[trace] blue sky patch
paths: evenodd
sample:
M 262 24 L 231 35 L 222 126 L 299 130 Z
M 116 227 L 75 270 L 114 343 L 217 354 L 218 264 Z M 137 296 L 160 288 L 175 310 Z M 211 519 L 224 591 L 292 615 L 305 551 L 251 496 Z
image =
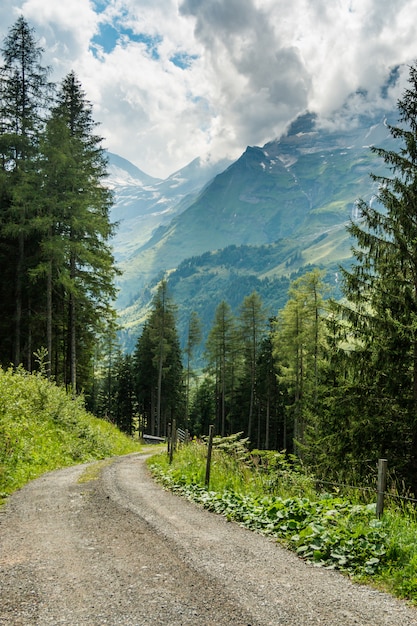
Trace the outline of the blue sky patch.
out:
M 94 10 L 95 13 L 100 14 L 104 12 L 108 6 L 108 0 L 92 0 L 92 3 Z
M 144 33 L 134 33 L 130 28 L 125 28 L 120 24 L 112 24 L 104 23 L 100 25 L 100 31 L 93 37 L 91 41 L 93 53 L 96 54 L 97 48 L 100 48 L 104 53 L 109 54 L 114 50 L 116 46 L 121 40 L 145 44 L 148 53 L 154 61 L 159 59 L 158 46 L 162 42 L 162 37 L 153 37 Z
M 183 51 L 172 56 L 170 59 L 171 62 L 178 67 L 184 70 L 191 66 L 193 62 L 198 58 L 197 55 L 189 55 Z
M 109 24 L 101 24 L 99 33 L 93 37 L 91 42 L 94 46 L 98 46 L 103 49 L 104 53 L 109 53 L 113 51 L 120 37 L 118 30 Z

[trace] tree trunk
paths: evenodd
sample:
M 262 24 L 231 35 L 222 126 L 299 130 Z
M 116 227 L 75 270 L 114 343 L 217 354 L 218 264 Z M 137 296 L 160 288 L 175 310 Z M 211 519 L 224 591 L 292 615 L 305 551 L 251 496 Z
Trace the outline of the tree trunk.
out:
M 267 395 L 266 415 L 265 432 L 265 449 L 268 450 L 269 448 L 269 440 L 270 418 L 270 395 L 269 390 L 268 388 Z
M 52 370 L 52 262 L 50 261 L 48 265 L 47 284 L 47 311 L 46 315 L 47 317 L 46 321 L 47 331 L 47 360 L 46 367 L 47 377 L 50 378 Z
M 160 437 L 161 427 L 161 404 L 162 384 L 163 362 L 163 352 L 162 343 L 163 339 L 161 339 L 160 353 L 159 357 L 158 368 L 157 396 L 157 436 Z
M 70 383 L 74 396 L 76 393 L 76 317 L 76 307 L 74 291 L 75 287 L 74 283 L 75 279 L 75 268 L 76 264 L 74 255 L 71 255 L 70 264 L 70 274 L 73 292 L 70 293 L 69 302 L 69 314 L 70 350 Z
M 15 340 L 14 344 L 15 348 L 14 353 L 14 364 L 17 368 L 21 361 L 21 330 L 22 308 L 22 276 L 24 252 L 24 239 L 23 234 L 19 234 L 18 241 L 18 253 L 16 267 L 15 303 Z

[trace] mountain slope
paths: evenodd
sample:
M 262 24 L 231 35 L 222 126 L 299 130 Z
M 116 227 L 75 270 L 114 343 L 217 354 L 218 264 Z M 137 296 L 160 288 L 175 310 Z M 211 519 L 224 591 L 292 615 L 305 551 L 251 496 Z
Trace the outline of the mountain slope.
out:
M 237 315 L 244 297 L 256 290 L 262 298 L 269 316 L 275 316 L 285 304 L 290 281 L 314 267 L 326 270 L 325 280 L 331 287 L 335 297 L 340 297 L 339 268 L 352 262 L 351 245 L 345 226 L 352 219 L 360 219 L 356 202 L 360 197 L 370 202 L 378 189 L 369 174 L 386 174 L 386 166 L 371 150 L 372 145 L 392 149 L 393 141 L 383 119 L 366 119 L 355 129 L 336 131 L 316 128 L 314 116 L 305 115 L 295 121 L 285 136 L 262 147 L 248 147 L 238 160 L 219 173 L 203 187 L 189 195 L 184 195 L 178 204 L 171 206 L 169 218 L 157 226 L 132 253 L 120 263 L 124 273 L 120 283 L 121 293 L 118 303 L 120 322 L 124 328 L 121 334 L 122 344 L 127 351 L 132 350 L 148 313 L 155 287 L 162 277 L 166 277 L 171 295 L 178 307 L 178 332 L 184 346 L 190 313 L 194 310 L 199 314 L 203 327 L 203 345 L 213 321 L 216 307 L 223 300 L 227 300 Z
M 261 246 L 232 245 L 222 249 L 185 259 L 178 267 L 167 275 L 169 293 L 178 307 L 177 326 L 182 345 L 186 343 L 188 325 L 191 312 L 196 310 L 202 325 L 203 343 L 197 351 L 197 357 L 201 356 L 204 344 L 213 322 L 217 306 L 223 299 L 229 303 L 235 315 L 239 314 L 240 306 L 245 296 L 257 291 L 263 301 L 268 317 L 276 316 L 279 310 L 285 305 L 291 280 L 316 267 L 326 270 L 326 280 L 334 297 L 340 297 L 338 272 L 340 264 L 345 265 L 351 260 L 350 242 L 343 225 L 318 237 L 304 248 L 297 241 L 288 239 Z M 162 275 L 158 275 L 143 288 L 131 305 L 120 311 L 120 321 L 124 329 L 120 336 L 124 350 L 132 350 L 148 313 L 154 289 Z
M 384 167 L 370 149 L 371 144 L 383 145 L 390 141 L 390 135 L 383 122 L 368 121 L 358 129 L 340 132 L 315 129 L 313 116 L 306 115 L 295 122 L 285 137 L 267 144 L 262 148 L 249 146 L 239 159 L 218 175 L 199 193 L 197 197 L 168 223 L 159 227 L 150 239 L 121 266 L 123 270 L 121 306 L 132 303 L 144 287 L 163 272 L 175 270 L 184 259 L 232 245 L 264 245 L 288 239 L 293 241 L 293 249 L 283 266 L 269 269 L 270 275 L 287 273 L 295 258 L 299 258 L 298 267 L 307 263 L 332 263 L 337 259 L 349 256 L 345 225 L 351 217 L 356 215 L 356 202 L 359 196 L 369 200 L 376 191 L 368 174 L 382 172 Z M 312 243 L 319 237 L 326 237 L 327 241 L 319 246 Z
M 204 162 L 200 159 L 196 159 L 191 163 L 164 180 L 152 177 L 148 175 L 128 161 L 117 155 L 108 152 L 108 178 L 105 184 L 114 192 L 114 202 L 111 217 L 113 221 L 118 223 L 118 229 L 113 242 L 116 259 L 119 263 L 129 258 L 139 249 L 149 241 L 155 230 L 163 224 L 169 223 L 175 215 L 182 211 L 192 203 L 197 192 L 220 171 L 230 163 L 226 160 L 213 164 Z

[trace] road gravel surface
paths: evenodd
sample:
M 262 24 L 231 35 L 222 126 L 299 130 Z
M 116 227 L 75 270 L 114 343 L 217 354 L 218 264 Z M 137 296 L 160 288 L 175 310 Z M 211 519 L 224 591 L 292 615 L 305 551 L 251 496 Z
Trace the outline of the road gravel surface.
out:
M 0 624 L 10 626 L 58 625 L 189 626 L 417 626 L 417 609 L 376 590 L 355 584 L 342 574 L 309 565 L 271 539 L 245 529 L 161 488 L 150 476 L 143 455 L 130 455 L 112 460 L 92 480 L 82 481 L 87 466 L 78 466 L 46 474 L 12 495 L 0 510 Z

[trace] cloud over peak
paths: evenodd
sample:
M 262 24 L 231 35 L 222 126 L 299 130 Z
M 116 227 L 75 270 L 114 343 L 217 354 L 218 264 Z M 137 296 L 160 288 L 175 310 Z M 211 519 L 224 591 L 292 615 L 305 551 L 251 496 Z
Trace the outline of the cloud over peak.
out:
M 149 174 L 164 177 L 196 158 L 210 153 L 213 158 L 236 157 L 249 145 L 261 145 L 279 135 L 297 115 L 307 110 L 315 111 L 321 121 L 346 123 L 346 119 L 379 108 L 393 108 L 407 80 L 408 68 L 417 55 L 415 43 L 415 26 L 417 19 L 417 0 L 291 0 L 165 0 L 66 0 L 64 4 L 51 0 L 2 0 L 0 8 L 0 35 L 2 39 L 21 12 L 33 26 L 45 51 L 45 64 L 53 65 L 56 79 L 61 80 L 72 68 L 76 71 L 91 102 L 107 148 L 131 160 Z

